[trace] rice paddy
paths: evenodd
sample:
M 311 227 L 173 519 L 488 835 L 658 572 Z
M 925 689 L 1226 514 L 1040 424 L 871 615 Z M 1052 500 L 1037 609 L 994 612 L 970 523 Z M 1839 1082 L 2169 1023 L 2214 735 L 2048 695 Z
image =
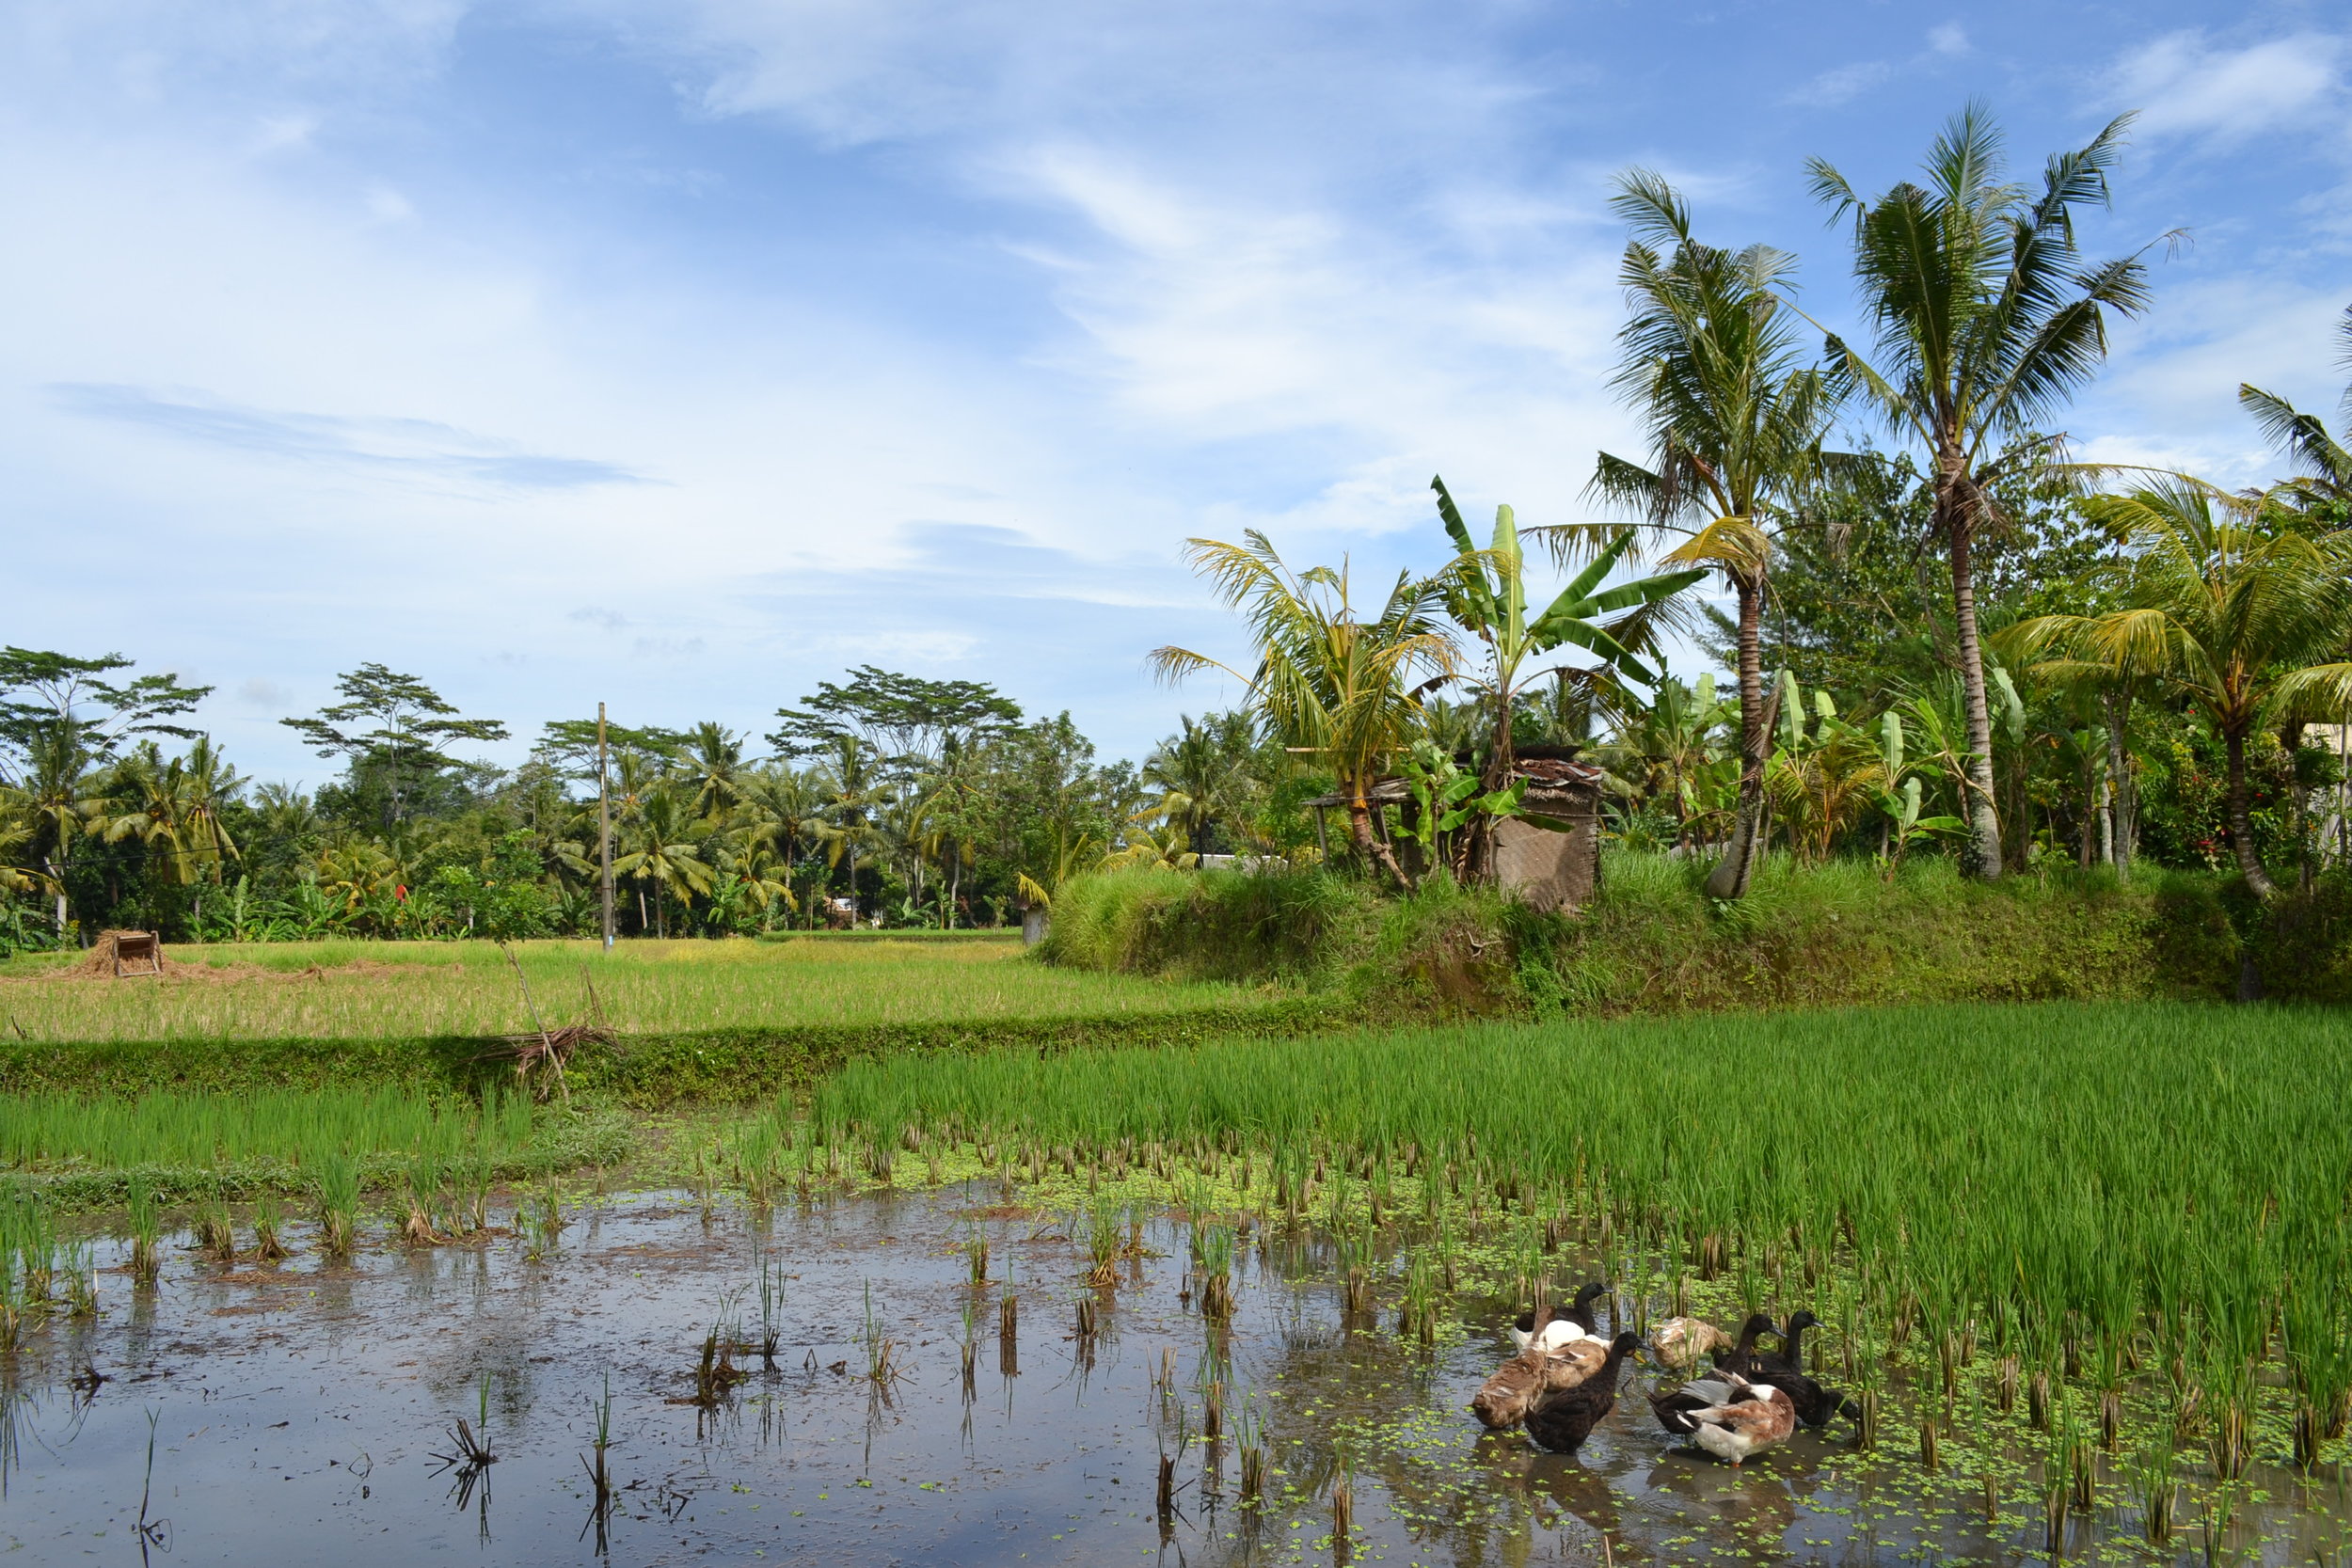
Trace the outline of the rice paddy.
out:
M 2112 1552 L 2137 1560 L 2328 1562 L 2346 1540 L 2335 1492 L 2352 1460 L 2352 1130 L 2335 1109 L 2344 1029 L 2328 1010 L 2190 1005 L 1965 1006 L 1557 1024 L 1474 1025 L 1057 1053 L 911 1051 L 850 1062 L 803 1096 L 657 1121 L 597 1104 L 387 1086 L 208 1095 L 49 1093 L 0 1101 L 0 1370 L 87 1345 L 180 1278 L 359 1280 L 461 1254 L 528 1282 L 556 1276 L 593 1248 L 606 1213 L 690 1228 L 663 1244 L 660 1267 L 703 1280 L 692 1321 L 638 1323 L 636 1343 L 676 1342 L 676 1370 L 656 1374 L 626 1357 L 564 1372 L 603 1434 L 583 1473 L 614 1529 L 629 1486 L 612 1441 L 614 1368 L 697 1412 L 703 1465 L 729 1421 L 756 1407 L 764 1428 L 812 1415 L 818 1386 L 782 1376 L 795 1342 L 866 1401 L 873 1448 L 899 1413 L 962 1391 L 965 1433 L 985 1338 L 1009 1392 L 1026 1370 L 1151 1390 L 1149 1420 L 1006 1410 L 1004 1441 L 1074 1462 L 1040 1496 L 971 1444 L 900 1440 L 901 1465 L 993 1477 L 990 1506 L 1041 1523 L 1103 1483 L 1084 1456 L 1105 1450 L 1149 1467 L 1128 1514 L 1160 1545 L 1215 1560 L 2000 1561 Z M 1826 1326 L 1808 1347 L 1856 1415 L 1724 1482 L 1664 1442 L 1637 1399 L 1574 1460 L 1531 1454 L 1516 1433 L 1480 1436 L 1462 1412 L 1502 1322 L 1604 1279 L 1613 1325 L 1817 1311 Z M 608 969 L 588 944 L 532 944 L 522 962 L 538 1007 L 568 1022 L 583 963 L 609 1015 L 701 995 L 783 998 L 816 1017 L 828 994 L 858 1017 L 897 1007 L 1008 1009 L 1082 979 L 1098 1001 L 1131 985 L 1068 975 L 986 944 L 675 944 Z M 479 986 L 478 1031 L 519 988 L 495 949 L 378 966 L 341 947 L 307 956 L 290 977 L 135 983 L 27 980 L 4 990 L 265 996 L 327 983 Z M 470 1373 L 464 1404 L 437 1412 L 436 1446 L 486 1490 L 489 1394 Z M 1248 993 L 1132 981 L 1135 1006 Z M 828 1259 L 838 1226 L 862 1248 L 856 1292 Z M 501 1429 L 499 1484 L 545 1423 Z M 803 1323 L 794 1291 L 822 1274 L 835 1304 Z M 1016 1538 L 966 1544 L 971 1560 L 1014 1561 Z
M 628 942 L 606 956 L 595 942 L 532 942 L 514 944 L 523 979 L 492 943 L 336 942 L 167 947 L 162 978 L 72 977 L 69 964 L 16 959 L 0 970 L 0 1028 L 36 1041 L 322 1039 L 501 1036 L 600 1017 L 624 1034 L 755 1027 L 917 1024 L 951 1021 L 1100 1019 L 1248 1009 L 1264 994 L 1243 987 L 1163 981 L 1058 969 L 1026 960 L 1017 942 L 814 940 Z

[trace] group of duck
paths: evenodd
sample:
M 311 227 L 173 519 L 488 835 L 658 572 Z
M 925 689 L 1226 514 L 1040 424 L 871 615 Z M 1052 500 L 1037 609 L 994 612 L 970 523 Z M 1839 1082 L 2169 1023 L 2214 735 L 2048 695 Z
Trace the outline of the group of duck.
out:
M 1803 1368 L 1802 1335 L 1820 1322 L 1809 1310 L 1798 1310 L 1780 1327 L 1765 1313 L 1748 1317 L 1738 1338 L 1695 1317 L 1674 1317 L 1655 1325 L 1647 1339 L 1628 1330 L 1604 1340 L 1597 1332 L 1592 1305 L 1608 1288 L 1596 1282 L 1581 1289 L 1571 1306 L 1524 1312 L 1510 1331 L 1518 1353 L 1483 1385 L 1471 1406 L 1478 1418 L 1492 1431 L 1521 1427 L 1538 1447 L 1553 1452 L 1574 1453 L 1613 1408 L 1623 1362 L 1645 1349 L 1662 1368 L 1686 1379 L 1649 1395 L 1650 1406 L 1665 1431 L 1734 1465 L 1786 1440 L 1801 1425 L 1820 1429 L 1838 1413 L 1857 1419 L 1858 1407 L 1807 1374 Z M 1702 1355 L 1714 1358 L 1708 1376 L 1692 1377 Z M 1780 1339 L 1778 1351 L 1760 1350 L 1758 1341 L 1768 1335 Z

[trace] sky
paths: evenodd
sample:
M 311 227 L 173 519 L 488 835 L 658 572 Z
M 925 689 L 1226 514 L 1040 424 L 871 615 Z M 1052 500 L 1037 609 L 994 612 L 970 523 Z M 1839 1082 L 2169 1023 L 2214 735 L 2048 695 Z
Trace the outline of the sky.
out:
M 2004 125 L 2020 174 L 2137 109 L 2113 206 L 2083 226 L 2092 255 L 2130 252 L 2185 227 L 2187 246 L 2152 251 L 2155 299 L 2067 423 L 2077 451 L 2251 483 L 2271 468 L 2233 394 L 2246 380 L 2331 413 L 2343 384 L 2328 334 L 2352 291 L 2352 24 L 2339 7 L 2303 4 L 1677 4 L 1219 0 L 1154 6 L 1057 0 L 0 0 L 0 452 L 10 533 L 3 642 L 128 658 L 218 688 L 198 716 L 249 775 L 315 782 L 332 772 L 276 721 L 332 702 L 337 673 L 381 661 L 516 735 L 485 754 L 511 764 L 550 718 L 771 729 L 774 711 L 858 663 L 996 685 L 1034 714 L 1068 709 L 1106 755 L 1141 756 L 1178 717 L 1232 701 L 1231 685 L 1155 686 L 1144 659 L 1166 642 L 1244 662 L 1239 627 L 1184 565 L 1184 540 L 1263 530 L 1294 563 L 1348 561 L 1365 595 L 1443 550 L 1426 484 L 1440 472 L 1475 519 L 1509 500 L 1524 524 L 1580 520 L 1596 451 L 1640 449 L 1606 386 L 1623 311 L 1609 181 L 1636 165 L 1665 172 L 1691 198 L 1701 237 L 1797 252 L 1804 308 L 1832 326 L 1853 321 L 1843 233 L 1806 195 L 1804 160 L 1823 155 L 1868 192 L 1903 178 L 1953 110 L 1981 98 Z

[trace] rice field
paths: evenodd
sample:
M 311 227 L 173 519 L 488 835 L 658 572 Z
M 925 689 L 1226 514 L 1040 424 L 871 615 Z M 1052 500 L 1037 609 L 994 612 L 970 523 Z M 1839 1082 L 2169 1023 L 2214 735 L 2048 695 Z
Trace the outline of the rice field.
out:
M 602 1019 L 624 1035 L 750 1026 L 884 1025 L 970 1020 L 1122 1017 L 1249 1006 L 1265 993 L 1230 985 L 1184 983 L 1056 969 L 1028 959 L 1016 942 L 813 940 L 776 942 L 738 941 L 628 942 L 607 956 L 595 942 L 536 942 L 514 944 L 532 1000 L 548 1026 Z M 167 947 L 163 978 L 75 975 L 71 960 L 16 960 L 0 971 L 0 1026 L 22 1039 L 69 1041 L 295 1038 L 336 1039 L 516 1034 L 535 1027 L 522 985 L 500 950 L 490 943 L 334 942 Z
M 1532 1283 L 1543 1254 L 1564 1234 L 1598 1240 L 1618 1286 L 1663 1309 L 1699 1287 L 1729 1286 L 1740 1307 L 1803 1302 L 1830 1322 L 1867 1404 L 1899 1366 L 1929 1390 L 1919 1419 L 1931 1456 L 1937 1425 L 2014 1422 L 2035 1441 L 2116 1449 L 2130 1434 L 2155 1475 L 2177 1449 L 2202 1449 L 2216 1475 L 2234 1480 L 2261 1449 L 2308 1464 L 2341 1449 L 2352 1405 L 2352 1128 L 2340 1110 L 2345 1022 L 2326 1009 L 2054 1005 L 1918 1009 L 1363 1035 L 1159 1051 L 1084 1051 L 1052 1060 L 893 1058 L 850 1065 L 817 1095 L 810 1129 L 818 1141 L 873 1152 L 930 1138 L 970 1138 L 1003 1163 L 1182 1158 L 1229 1182 L 1221 1201 L 1263 1215 L 1312 1214 L 1339 1233 L 1418 1225 L 1429 1244 L 1452 1226 L 1519 1235 Z
M 527 1097 L 493 1093 L 485 1104 L 437 1099 L 394 1088 L 247 1092 L 236 1094 L 150 1093 L 133 1099 L 55 1095 L 10 1096 L 0 1100 L 0 1168 L 54 1173 L 80 1168 L 205 1167 L 269 1161 L 313 1171 L 332 1158 L 394 1154 L 451 1160 L 479 1154 L 497 1161 L 530 1147 L 542 1120 Z

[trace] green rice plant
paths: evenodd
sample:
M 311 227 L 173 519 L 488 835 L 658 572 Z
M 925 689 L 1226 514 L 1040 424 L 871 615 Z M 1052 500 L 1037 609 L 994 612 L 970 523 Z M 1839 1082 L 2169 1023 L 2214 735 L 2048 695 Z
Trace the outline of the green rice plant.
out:
M 527 1212 L 521 1217 L 520 1227 L 525 1236 L 526 1260 L 541 1261 L 558 1250 L 566 1220 L 563 1210 L 561 1194 L 552 1181 L 544 1183 L 531 1196 Z
M 133 1175 L 127 1185 L 126 1217 L 128 1235 L 132 1244 L 130 1267 L 135 1286 L 140 1289 L 152 1289 L 160 1274 L 160 1228 L 152 1187 L 143 1177 Z
M 254 1250 L 256 1260 L 265 1264 L 276 1264 L 290 1255 L 279 1235 L 282 1215 L 276 1196 L 265 1196 L 257 1201 L 253 1225 L 255 1242 Z
M 1399 1315 L 1399 1334 L 1416 1339 L 1425 1347 L 1435 1342 L 1438 1316 L 1438 1279 L 1436 1264 L 1426 1248 L 1417 1248 L 1409 1255 L 1404 1287 L 1404 1297 Z
M 759 1286 L 761 1332 L 757 1349 L 767 1370 L 774 1371 L 783 1328 L 783 1311 L 786 1296 L 786 1275 L 783 1262 L 761 1260 Z
M 232 1267 L 238 1257 L 233 1215 L 225 1197 L 216 1195 L 200 1208 L 195 1227 L 198 1246 L 224 1267 Z
M 1089 1266 L 1084 1276 L 1086 1283 L 1096 1290 L 1109 1289 L 1117 1284 L 1119 1263 L 1125 1250 L 1123 1232 L 1125 1216 L 1120 1207 L 1108 1197 L 1098 1197 L 1091 1209 L 1086 1232 Z
M 357 1168 L 348 1156 L 338 1152 L 327 1155 L 318 1165 L 320 1234 L 322 1246 L 329 1259 L 341 1260 L 350 1258 L 356 1240 L 360 1190 Z
M 2174 1530 L 2176 1449 L 2169 1432 L 2158 1432 L 2137 1455 L 2131 1471 L 2134 1495 L 2140 1507 L 2143 1535 L 2151 1547 L 2161 1548 L 2169 1545 Z
M 990 1261 L 990 1242 L 985 1230 L 976 1222 L 967 1222 L 963 1249 L 966 1258 L 969 1283 L 976 1287 L 983 1285 L 987 1282 Z
M 1200 1288 L 1200 1304 L 1203 1317 L 1219 1323 L 1231 1318 L 1234 1305 L 1232 1277 L 1232 1269 L 1234 1254 L 1234 1234 L 1231 1227 L 1213 1224 L 1195 1227 L 1195 1253 Z

